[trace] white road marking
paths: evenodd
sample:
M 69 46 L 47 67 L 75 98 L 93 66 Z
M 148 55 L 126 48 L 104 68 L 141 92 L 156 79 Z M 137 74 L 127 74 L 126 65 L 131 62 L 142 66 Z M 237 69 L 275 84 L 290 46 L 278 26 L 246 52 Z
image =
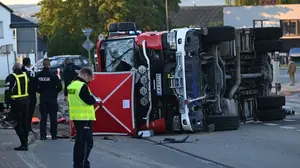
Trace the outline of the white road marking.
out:
M 294 103 L 290 102 L 286 102 L 286 106 L 291 106 L 293 108 L 300 108 L 300 103 L 296 103 L 292 102 Z
M 263 123 L 264 125 L 269 126 L 278 126 L 278 124 L 272 123 Z
M 286 126 L 282 126 L 279 128 L 288 129 L 296 129 L 296 127 Z
M 33 168 L 47 168 L 37 157 L 36 158 L 34 153 L 30 151 L 22 152 L 18 151 L 17 154 L 19 157 L 28 167 Z M 33 149 L 35 146 L 37 145 L 33 145 Z
M 282 121 L 291 122 L 295 122 L 296 120 L 285 119 Z
M 293 109 L 293 107 L 291 106 L 283 106 L 281 107 L 287 110 Z

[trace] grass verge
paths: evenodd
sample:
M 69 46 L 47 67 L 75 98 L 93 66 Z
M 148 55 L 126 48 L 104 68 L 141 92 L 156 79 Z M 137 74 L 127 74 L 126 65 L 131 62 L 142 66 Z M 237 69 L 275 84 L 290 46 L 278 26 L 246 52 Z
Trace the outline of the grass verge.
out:
M 0 88 L 3 87 L 5 87 L 5 80 L 0 80 Z

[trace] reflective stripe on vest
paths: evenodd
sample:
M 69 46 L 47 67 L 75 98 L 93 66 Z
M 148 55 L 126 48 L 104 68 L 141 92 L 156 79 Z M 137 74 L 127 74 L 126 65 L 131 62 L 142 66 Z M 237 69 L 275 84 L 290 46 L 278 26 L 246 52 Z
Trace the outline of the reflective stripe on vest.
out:
M 15 99 L 16 98 L 20 98 L 28 96 L 28 78 L 25 72 L 21 73 L 23 74 L 18 75 L 14 73 L 11 74 L 15 77 L 16 81 L 17 89 L 18 93 L 15 95 L 11 95 L 11 98 Z M 20 78 L 23 78 L 24 76 L 25 86 L 25 91 L 22 95 L 21 87 Z
M 96 120 L 95 111 L 94 112 L 94 107 L 93 105 L 89 105 L 82 101 L 80 97 L 79 98 L 79 93 L 82 87 L 85 83 L 77 80 L 75 81 L 74 81 L 67 87 L 68 91 L 68 96 L 69 110 L 70 120 Z

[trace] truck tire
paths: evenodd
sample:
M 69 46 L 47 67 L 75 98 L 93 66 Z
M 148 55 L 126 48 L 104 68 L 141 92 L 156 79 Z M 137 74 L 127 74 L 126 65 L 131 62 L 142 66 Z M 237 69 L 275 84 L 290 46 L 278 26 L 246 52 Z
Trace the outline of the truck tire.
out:
M 209 27 L 207 28 L 208 32 L 208 34 L 204 36 L 203 35 L 203 40 L 207 43 L 219 44 L 219 43 L 227 41 L 231 41 L 235 39 L 235 28 L 231 26 L 217 26 L 213 27 Z
M 255 51 L 261 53 L 271 52 L 278 51 L 282 50 L 282 42 L 279 40 L 265 40 L 261 41 L 255 41 L 254 43 Z
M 273 95 L 269 95 L 271 96 L 263 96 L 257 97 L 257 109 L 260 110 L 276 109 L 281 108 L 285 105 L 286 99 L 285 101 L 285 96 Z
M 239 116 L 225 115 L 224 116 L 218 115 L 213 115 L 211 116 L 207 116 L 206 119 L 206 124 L 208 125 L 213 124 L 214 126 L 214 130 L 217 131 L 237 130 L 240 126 L 240 120 Z
M 275 121 L 282 120 L 286 118 L 286 113 L 285 109 L 281 108 L 276 108 L 278 109 L 260 110 L 258 112 L 258 119 L 261 121 Z
M 282 37 L 283 35 L 283 33 L 282 28 L 278 27 L 262 27 L 260 28 L 254 28 L 253 30 L 255 34 L 255 39 L 256 41 L 265 40 L 278 39 Z

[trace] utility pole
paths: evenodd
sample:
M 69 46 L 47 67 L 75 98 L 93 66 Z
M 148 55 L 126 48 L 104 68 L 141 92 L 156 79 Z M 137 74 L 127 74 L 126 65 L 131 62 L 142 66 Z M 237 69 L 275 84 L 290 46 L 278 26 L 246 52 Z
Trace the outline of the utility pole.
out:
M 168 10 L 168 0 L 165 0 L 165 4 L 166 16 L 166 21 L 167 31 L 169 31 L 169 23 Z

